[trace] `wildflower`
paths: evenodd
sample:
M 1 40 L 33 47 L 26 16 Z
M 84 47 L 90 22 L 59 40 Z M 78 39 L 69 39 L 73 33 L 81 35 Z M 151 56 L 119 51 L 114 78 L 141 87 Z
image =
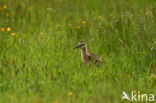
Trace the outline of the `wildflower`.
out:
M 80 26 L 75 27 L 78 29 L 80 29 Z
M 59 103 L 58 99 L 57 101 L 56 99 L 55 103 Z
M 136 90 L 133 90 L 134 93 L 136 93 Z
M 8 32 L 12 30 L 11 29 L 9 26 L 7 29 Z
M 83 22 L 82 20 L 82 24 L 86 24 L 86 23 L 85 19 Z
M 11 33 L 12 36 L 15 36 L 15 33 Z
M 27 9 L 28 11 L 32 9 L 30 8 L 29 6 Z
M 7 12 L 6 16 L 8 17 L 9 15 Z
M 68 92 L 68 96 L 69 94 L 71 97 L 72 93 L 73 92 Z
M 152 15 L 152 12 L 151 11 L 147 11 L 146 10 L 145 15 Z
M 6 9 L 7 9 L 7 5 L 4 5 L 3 8 Z
M 5 30 L 5 28 L 1 28 L 1 31 L 4 32 Z
M 40 32 L 40 35 L 43 35 L 43 32 Z

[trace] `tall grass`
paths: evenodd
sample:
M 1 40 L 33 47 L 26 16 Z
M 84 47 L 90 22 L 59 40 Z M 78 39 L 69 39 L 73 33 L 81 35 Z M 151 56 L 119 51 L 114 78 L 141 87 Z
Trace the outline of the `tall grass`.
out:
M 121 103 L 121 97 L 122 91 L 126 91 L 127 93 L 134 90 L 139 91 L 142 93 L 151 93 L 156 94 L 156 85 L 150 74 L 156 74 L 156 0 L 76 0 L 4 0 L 0 2 L 0 81 L 0 103 L 26 103 L 30 102 L 41 103 L 88 103 L 86 102 L 95 103 Z M 89 52 L 99 54 L 104 60 L 106 62 L 99 66 L 89 66 L 82 63 L 80 56 L 80 51 L 73 49 L 79 41 L 87 41 Z M 7 28 L 11 28 L 10 32 Z

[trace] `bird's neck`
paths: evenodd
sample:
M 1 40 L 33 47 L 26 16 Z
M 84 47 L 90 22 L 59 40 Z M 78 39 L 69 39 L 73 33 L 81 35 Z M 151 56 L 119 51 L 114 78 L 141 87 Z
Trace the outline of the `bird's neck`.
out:
M 87 47 L 86 48 L 82 48 L 81 51 L 81 56 L 83 57 L 87 57 L 89 55 Z

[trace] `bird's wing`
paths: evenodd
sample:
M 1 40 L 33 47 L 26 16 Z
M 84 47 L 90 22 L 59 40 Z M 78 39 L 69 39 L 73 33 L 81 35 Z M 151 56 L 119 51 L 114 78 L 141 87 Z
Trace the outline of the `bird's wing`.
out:
M 94 61 L 98 61 L 103 62 L 102 58 L 98 56 L 95 54 L 90 54 L 90 58 L 96 60 Z

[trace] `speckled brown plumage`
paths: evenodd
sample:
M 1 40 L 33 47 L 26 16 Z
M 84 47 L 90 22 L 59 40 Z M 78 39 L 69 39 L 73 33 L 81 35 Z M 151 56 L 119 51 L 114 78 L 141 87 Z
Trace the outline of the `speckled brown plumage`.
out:
M 83 62 L 85 63 L 89 63 L 91 61 L 99 62 L 103 62 L 102 58 L 98 56 L 95 54 L 90 54 L 88 51 L 87 45 L 86 42 L 79 42 L 77 47 L 75 48 L 80 48 L 81 50 L 81 57 Z

